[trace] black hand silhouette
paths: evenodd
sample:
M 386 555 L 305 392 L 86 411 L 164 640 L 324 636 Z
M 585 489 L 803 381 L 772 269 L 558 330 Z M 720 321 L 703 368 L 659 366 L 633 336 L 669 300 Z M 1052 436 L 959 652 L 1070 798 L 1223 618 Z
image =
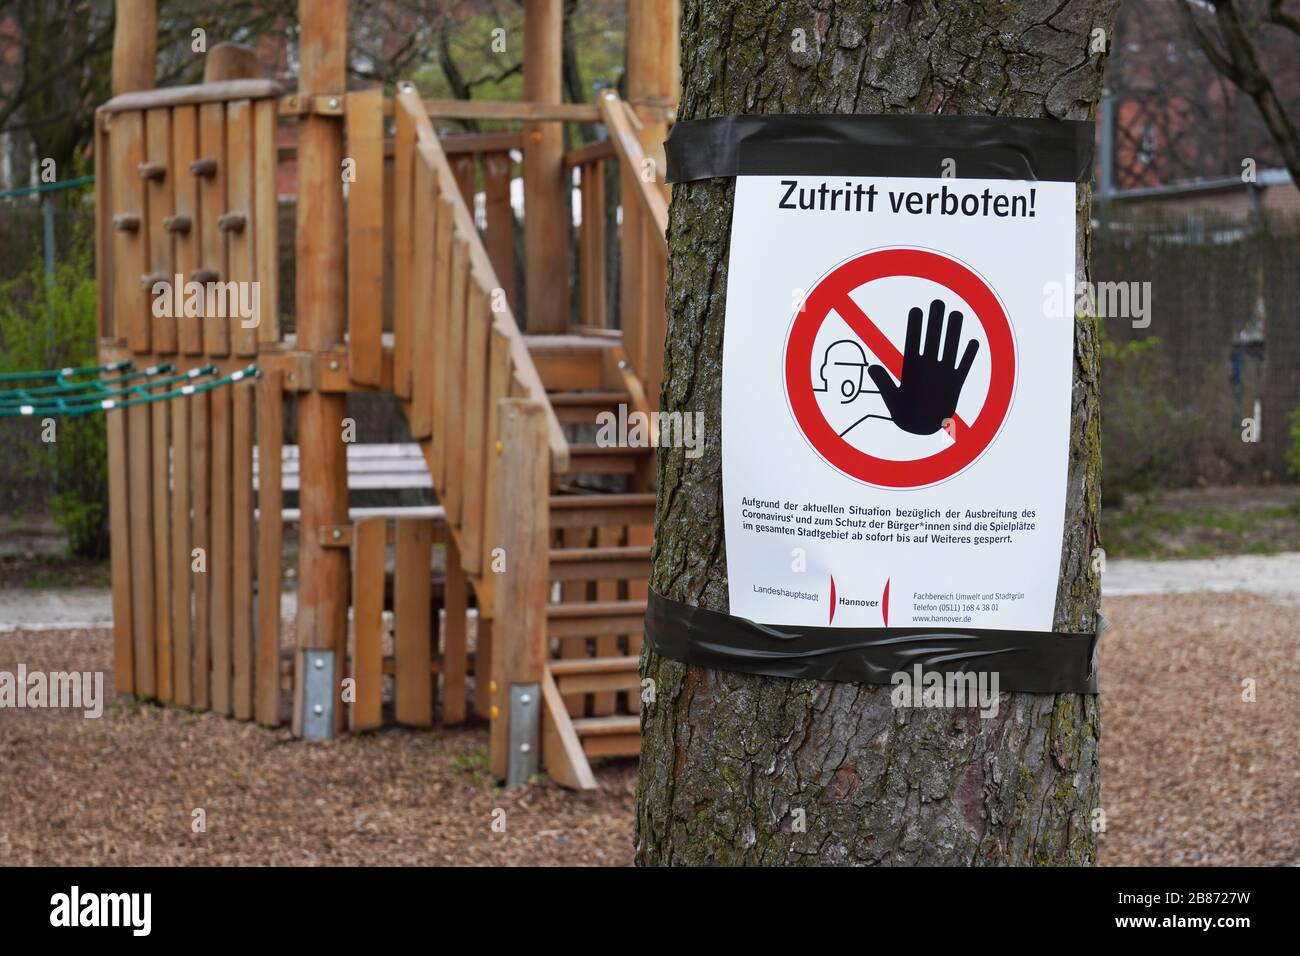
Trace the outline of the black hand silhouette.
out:
M 978 351 L 979 343 L 973 339 L 967 344 L 959 365 L 956 358 L 963 320 L 962 312 L 950 312 L 942 357 L 939 348 L 945 305 L 937 299 L 930 304 L 924 354 L 921 350 L 922 310 L 918 307 L 909 311 L 901 379 L 897 385 L 882 365 L 872 365 L 868 370 L 897 426 L 910 433 L 924 435 L 936 433 L 955 412 L 960 393 Z

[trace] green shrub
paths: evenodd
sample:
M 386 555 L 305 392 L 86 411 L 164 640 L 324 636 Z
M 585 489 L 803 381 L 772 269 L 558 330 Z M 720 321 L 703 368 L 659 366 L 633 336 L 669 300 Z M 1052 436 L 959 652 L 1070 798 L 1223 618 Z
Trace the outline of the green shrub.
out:
M 1169 372 L 1157 337 L 1121 343 L 1106 335 L 1103 324 L 1101 328 L 1100 357 L 1102 376 L 1102 446 L 1103 494 L 1108 503 L 1118 503 L 1126 493 L 1148 491 L 1164 483 L 1173 457 L 1177 452 L 1177 429 L 1173 427 L 1180 415 L 1170 403 L 1162 386 Z
M 0 371 L 12 372 L 97 364 L 96 349 L 97 323 L 93 258 L 86 242 L 76 241 L 72 253 L 57 265 L 52 281 L 45 275 L 39 249 L 35 249 L 31 266 L 17 278 L 0 284 Z M 26 428 L 11 439 L 4 453 L 21 471 L 44 481 L 53 492 L 50 504 L 55 523 L 67 537 L 71 555 L 95 559 L 107 555 L 107 488 L 105 423 L 102 415 L 94 414 L 77 418 L 55 418 L 52 443 L 43 440 L 49 429 L 38 419 L 23 423 Z

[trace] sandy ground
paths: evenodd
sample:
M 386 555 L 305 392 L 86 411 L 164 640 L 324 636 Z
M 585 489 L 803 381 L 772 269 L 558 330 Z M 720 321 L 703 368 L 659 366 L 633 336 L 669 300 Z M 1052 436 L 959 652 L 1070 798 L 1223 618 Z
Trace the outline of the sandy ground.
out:
M 423 733 L 394 730 L 319 746 L 292 742 L 287 734 L 216 717 L 148 706 L 114 705 L 97 721 L 69 712 L 0 710 L 0 862 L 16 864 L 629 864 L 636 767 L 630 760 L 599 765 L 600 793 L 577 795 L 543 781 L 522 791 L 502 792 L 483 777 L 487 733 L 481 728 Z M 1102 639 L 1103 805 L 1108 820 L 1100 851 L 1103 864 L 1300 864 L 1300 750 L 1293 689 L 1300 680 L 1295 609 L 1247 594 L 1108 597 L 1103 609 L 1113 626 Z M 111 646 L 104 630 L 16 631 L 0 635 L 0 670 L 100 669 L 111 672 Z M 1257 681 L 1257 702 L 1241 701 L 1241 679 Z M 196 808 L 206 812 L 206 833 L 191 830 Z
M 1253 594 L 1288 603 L 1300 603 L 1300 552 L 1288 552 L 1270 555 L 1241 555 L 1189 560 L 1142 560 L 1118 559 L 1110 561 L 1102 577 L 1103 595 L 1120 596 L 1146 594 L 1175 594 L 1205 592 L 1240 592 Z

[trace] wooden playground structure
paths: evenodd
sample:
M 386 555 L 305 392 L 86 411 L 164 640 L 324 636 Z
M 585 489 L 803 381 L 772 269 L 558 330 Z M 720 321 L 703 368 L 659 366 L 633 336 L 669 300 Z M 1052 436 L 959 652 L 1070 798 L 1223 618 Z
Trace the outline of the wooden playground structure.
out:
M 491 772 L 516 784 L 542 767 L 565 786 L 594 788 L 589 757 L 637 753 L 640 651 L 655 501 L 653 449 L 598 446 L 590 429 L 600 412 L 657 408 L 662 358 L 667 209 L 661 150 L 677 89 L 676 4 L 628 2 L 628 102 L 609 91 L 595 104 L 561 103 L 562 0 L 526 0 L 523 102 L 424 101 L 409 83 L 392 90 L 346 90 L 347 0 L 301 0 L 298 90 L 248 75 L 247 58 L 214 47 L 201 85 L 154 89 L 154 0 L 118 0 L 112 99 L 98 110 L 95 146 L 101 360 L 260 370 L 228 388 L 108 412 L 116 690 L 293 731 L 311 740 L 380 726 L 387 716 L 412 728 L 488 719 Z M 417 450 L 414 476 L 436 492 L 436 508 L 350 508 L 349 488 L 385 486 L 409 455 L 346 440 L 347 394 L 366 391 L 396 394 Z M 278 321 L 277 167 L 296 161 L 295 306 L 291 333 Z M 156 317 L 152 289 L 179 276 L 206 289 L 204 316 Z M 297 525 L 296 626 L 281 638 L 285 524 Z M 617 220 L 620 255 L 617 329 L 607 312 L 606 228 Z M 447 117 L 516 121 L 514 131 L 439 136 L 434 123 Z M 221 307 L 223 289 L 253 289 L 261 321 L 254 326 Z M 565 152 L 565 123 L 603 123 L 609 138 Z M 523 179 L 522 256 L 516 257 L 510 188 L 516 165 Z M 622 218 L 607 218 L 606 168 L 617 166 Z M 570 189 L 576 173 L 581 225 L 572 225 Z M 296 125 L 296 147 L 276 141 L 284 124 Z M 298 508 L 286 509 L 284 493 L 297 487 Z M 284 443 L 288 416 L 298 442 Z

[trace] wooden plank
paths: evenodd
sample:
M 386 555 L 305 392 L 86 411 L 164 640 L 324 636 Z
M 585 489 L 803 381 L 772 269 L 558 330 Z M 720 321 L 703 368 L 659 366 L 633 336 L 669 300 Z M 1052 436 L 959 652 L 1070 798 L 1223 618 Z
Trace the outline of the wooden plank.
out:
M 237 719 L 248 720 L 253 718 L 253 511 L 252 484 L 253 399 L 254 381 L 244 380 L 230 387 L 232 398 L 232 488 L 231 496 L 232 556 L 232 712 Z
M 153 503 L 153 559 L 155 571 L 154 603 L 157 683 L 157 697 L 164 702 L 171 702 L 173 698 L 173 658 L 171 616 L 171 594 L 170 571 L 171 567 L 169 474 L 170 456 L 169 423 L 170 401 L 160 401 L 149 406 L 151 422 L 152 491 Z
M 449 535 L 446 547 L 446 575 L 444 589 L 445 619 L 443 629 L 442 671 L 443 679 L 442 714 L 444 724 L 462 724 L 467 718 L 467 641 L 468 607 L 468 581 L 462 566 L 461 556 L 454 537 Z
M 382 721 L 383 652 L 382 648 L 386 538 L 387 519 L 373 518 L 358 522 L 354 527 L 353 548 L 353 606 L 354 646 L 351 675 L 355 681 L 355 700 L 351 707 L 351 730 L 356 731 L 378 728 Z
M 514 235 L 514 213 L 510 198 L 512 160 L 509 152 L 488 152 L 483 155 L 486 230 L 484 241 L 487 253 L 510 308 L 518 308 Z
M 111 551 L 111 586 L 114 640 L 114 690 L 119 694 L 135 693 L 134 656 L 134 629 L 132 613 L 132 552 L 130 546 L 130 506 L 127 431 L 127 410 L 119 409 L 106 412 L 107 455 L 110 511 L 109 515 Z
M 475 207 L 475 165 L 473 155 L 460 154 L 449 158 L 450 164 L 458 191 L 472 217 Z
M 229 280 L 241 284 L 237 302 L 256 302 L 260 313 L 260 299 L 256 299 L 243 291 L 245 285 L 255 280 L 253 170 L 253 139 L 251 102 L 245 100 L 226 103 L 227 213 L 245 216 L 245 228 L 226 231 Z M 246 320 L 240 315 L 231 315 L 229 321 L 232 350 L 239 356 L 256 355 L 258 331 L 251 318 Z
M 117 335 L 125 339 L 132 352 L 147 353 L 151 347 L 150 331 L 151 309 L 148 292 L 140 283 L 148 271 L 148 222 L 146 213 L 144 185 L 136 171 L 145 154 L 144 116 L 137 112 L 128 112 L 114 116 L 109 141 L 111 146 L 112 216 L 125 225 L 133 215 L 139 226 L 135 229 L 114 228 L 112 245 L 114 313 L 114 327 Z
M 457 233 L 453 238 L 451 261 L 451 298 L 447 316 L 445 344 L 449 359 L 444 365 L 444 400 L 448 424 L 458 417 L 463 408 L 465 373 L 464 360 L 465 326 L 470 279 L 467 239 Z M 459 429 L 448 428 L 445 446 L 446 487 L 443 502 L 449 525 L 459 526 L 462 500 L 464 490 L 460 479 L 463 473 L 464 452 L 463 435 Z
M 173 677 L 172 682 L 173 698 L 176 704 L 187 707 L 192 704 L 192 649 L 190 545 L 190 500 L 191 488 L 190 457 L 191 453 L 189 396 L 170 401 L 171 448 L 172 460 L 170 505 L 171 509 L 171 549 L 170 564 Z
M 253 161 L 254 207 L 252 217 L 254 227 L 255 273 L 259 294 L 259 324 L 257 328 L 257 341 L 262 344 L 280 341 L 279 304 L 279 218 L 276 139 L 278 124 L 278 113 L 274 99 L 253 102 Z
M 557 685 L 563 695 L 592 693 L 597 696 L 606 696 L 614 697 L 618 694 L 639 690 L 640 678 L 636 668 L 617 672 L 578 674 L 557 678 Z
M 95 196 L 95 275 L 98 292 L 96 305 L 98 336 L 100 340 L 115 340 L 120 336 L 113 316 L 114 289 L 112 278 L 114 269 L 111 257 L 114 243 L 112 222 L 113 210 L 109 135 L 107 128 L 107 113 L 96 112 L 93 157 L 96 181 Z
M 631 198 L 636 186 L 636 177 L 629 172 L 626 163 L 620 163 L 620 197 L 630 197 L 621 203 L 622 219 L 619 238 L 620 260 L 619 317 L 623 333 L 622 345 L 632 366 L 639 371 L 645 367 L 645 318 L 642 312 L 644 298 L 642 286 L 644 257 L 642 251 L 645 234 L 642 224 L 644 211 L 640 203 Z
M 507 397 L 512 375 L 512 363 L 509 338 L 495 325 L 489 332 L 488 353 L 488 380 L 485 410 L 484 514 L 481 541 L 480 583 L 478 589 L 481 610 L 486 607 L 489 617 L 494 606 L 494 592 L 497 575 L 492 563 L 495 551 L 503 546 L 499 530 L 496 489 L 500 480 L 501 457 L 500 432 L 500 401 Z
M 198 118 L 196 107 L 191 106 L 174 107 L 172 118 L 172 160 L 168 172 L 173 184 L 173 212 L 178 221 L 188 220 L 188 228 L 173 231 L 175 273 L 180 274 L 187 282 L 201 263 L 200 190 L 198 179 L 190 170 L 190 164 L 199 157 Z M 182 316 L 176 318 L 179 350 L 188 356 L 203 352 L 203 320 L 201 316 Z
M 543 709 L 542 718 L 542 761 L 550 776 L 563 786 L 575 789 L 594 790 L 597 786 L 588 761 L 553 678 L 548 670 L 542 677 L 541 692 Z
M 432 430 L 432 380 L 429 367 L 435 352 L 442 350 L 444 343 L 434 335 L 435 206 L 435 179 L 432 170 L 421 157 L 416 156 L 414 162 L 411 222 L 413 233 L 409 272 L 399 280 L 411 285 L 409 306 L 411 311 L 412 378 L 411 404 L 407 417 L 411 435 L 417 440 L 429 437 Z
M 476 133 L 441 135 L 439 140 L 444 152 L 449 156 L 466 153 L 475 154 L 487 154 L 497 152 L 508 153 L 512 150 L 523 150 L 525 140 L 520 132 L 500 132 Z
M 423 101 L 424 108 L 431 117 L 465 119 L 521 120 L 577 122 L 598 122 L 600 115 L 597 107 L 590 104 L 575 104 L 555 102 L 535 102 L 441 99 L 428 99 Z
M 650 218 L 653 241 L 666 249 L 668 221 L 668 206 L 660 187 L 658 175 L 648 180 L 641 175 L 642 164 L 648 159 L 628 117 L 626 106 L 613 91 L 608 91 L 599 98 L 599 107 L 611 139 L 619 153 L 624 175 L 623 182 L 632 188 L 624 194 L 625 223 L 627 208 L 635 205 Z
M 146 160 L 162 166 L 163 176 L 145 180 L 146 207 L 148 211 L 148 273 L 167 282 L 169 290 L 174 280 L 174 265 L 172 235 L 163 224 L 173 213 L 173 194 L 176 177 L 172 162 L 172 135 L 170 110 L 162 108 L 146 111 L 145 118 Z M 154 317 L 151 309 L 152 349 L 157 354 L 174 354 L 177 349 L 177 319 Z M 149 301 L 153 302 L 152 288 Z
M 586 167 L 590 165 L 599 165 L 602 161 L 616 157 L 617 153 L 613 143 L 607 139 L 595 141 L 574 149 L 566 151 L 563 158 L 564 166 L 568 169 L 576 167 Z M 584 179 L 587 171 L 583 168 Z
M 153 551 L 151 418 L 149 405 L 139 405 L 128 409 L 129 450 L 128 454 L 131 570 L 134 677 L 135 694 L 141 697 L 155 697 L 157 693 Z
M 234 99 L 277 98 L 283 93 L 282 87 L 273 80 L 248 78 L 144 90 L 118 95 L 109 100 L 101 109 L 111 112 L 142 109 L 154 107 L 219 103 Z M 147 33 L 150 49 L 157 40 L 151 27 Z
M 497 508 L 509 569 L 497 582 L 492 673 L 497 686 L 493 699 L 498 715 L 491 725 L 489 756 L 493 775 L 504 776 L 506 768 L 506 716 L 511 684 L 540 682 L 543 678 L 546 654 L 546 620 L 549 583 L 547 569 L 549 537 L 547 513 L 549 470 L 546 460 L 547 435 L 546 410 L 540 403 L 525 399 L 507 399 L 501 403 L 502 469 L 497 491 Z
M 445 387 L 450 357 L 447 346 L 447 333 L 452 297 L 452 242 L 455 213 L 453 200 L 439 191 L 435 227 L 433 305 L 432 315 L 433 323 L 430 360 L 431 400 L 431 425 L 433 432 L 431 474 L 436 487 L 443 490 L 446 486 L 445 465 L 449 415 Z
M 488 398 L 489 380 L 488 350 L 491 321 L 487 293 L 472 281 L 469 288 L 463 365 L 464 393 L 462 418 L 463 436 L 463 463 L 461 521 L 463 547 L 462 568 L 477 575 L 481 566 L 483 519 L 486 482 Z
M 595 643 L 595 656 L 599 658 L 616 657 L 619 652 L 619 639 L 617 635 L 609 634 L 597 635 Z M 600 716 L 611 714 L 615 712 L 617 701 L 617 695 L 613 693 L 596 693 L 593 698 L 593 715 Z M 622 529 L 613 527 L 596 528 L 596 547 L 615 547 L 622 543 Z M 612 580 L 595 582 L 595 599 L 600 602 L 608 602 L 617 600 L 619 596 L 619 582 Z
M 382 335 L 384 283 L 384 218 L 383 89 L 378 87 L 371 90 L 349 93 L 345 99 L 346 149 L 355 166 L 355 181 L 348 183 L 347 206 L 348 316 L 348 357 L 350 378 L 358 383 L 380 385 L 382 369 Z M 408 274 L 394 273 L 398 282 L 406 282 L 415 277 Z
M 197 710 L 208 710 L 211 703 L 211 621 L 210 616 L 211 594 L 211 496 L 210 397 L 209 393 L 199 393 L 190 397 L 190 423 L 192 498 L 192 516 L 191 579 L 194 595 L 194 623 L 192 663 L 193 706 Z
M 584 326 L 592 328 L 606 328 L 608 324 L 606 302 L 606 221 L 604 167 L 599 161 L 581 166 L 581 204 L 582 216 L 579 253 L 580 267 L 581 321 Z
M 208 566 L 211 584 L 210 604 L 211 616 L 211 686 L 212 710 L 225 715 L 232 713 L 231 679 L 232 673 L 232 566 L 231 473 L 232 469 L 231 426 L 231 393 L 229 388 L 219 388 L 209 393 L 210 403 L 211 480 L 211 528 Z
M 410 398 L 412 383 L 412 301 L 410 277 L 413 237 L 412 209 L 414 165 L 418 161 L 415 155 L 415 127 L 406 111 L 398 110 L 395 117 L 394 196 L 393 273 L 397 280 L 394 285 L 394 392 L 402 398 Z
M 410 726 L 427 727 L 432 725 L 433 705 L 433 684 L 430 671 L 431 659 L 431 586 L 432 522 L 419 519 L 401 519 L 396 524 L 396 561 L 394 591 L 394 615 L 396 670 L 395 680 L 396 722 Z
M 559 530 L 560 539 L 565 550 L 591 547 L 592 530 L 588 528 L 565 528 Z M 561 584 L 561 600 L 566 603 L 583 603 L 590 599 L 589 581 L 567 581 Z M 559 655 L 562 659 L 589 658 L 587 637 L 583 636 L 577 639 L 563 640 L 559 642 Z M 584 694 L 567 693 L 563 695 L 564 704 L 568 714 L 574 716 L 583 716 L 585 712 L 586 699 Z
M 283 387 L 283 373 L 277 370 L 262 371 L 257 384 L 257 438 L 259 457 L 258 484 L 258 505 L 259 513 L 257 533 L 258 562 L 257 579 L 258 588 L 255 674 L 254 678 L 255 716 L 258 723 L 271 728 L 280 724 L 280 654 L 283 529 L 282 508 Z
M 213 175 L 198 177 L 200 214 L 199 219 L 199 243 L 201 268 L 215 273 L 221 282 L 229 279 L 225 236 L 218 228 L 218 219 L 226 210 L 227 152 L 226 148 L 225 109 L 223 103 L 205 103 L 199 107 L 199 153 L 201 159 L 216 160 Z M 204 352 L 212 356 L 225 356 L 230 352 L 230 331 L 228 321 L 206 314 L 202 321 Z
M 480 603 L 480 613 L 476 622 L 474 710 L 475 715 L 481 719 L 492 719 L 493 695 L 491 683 L 493 671 L 492 662 L 493 653 L 492 620 L 484 615 Z

